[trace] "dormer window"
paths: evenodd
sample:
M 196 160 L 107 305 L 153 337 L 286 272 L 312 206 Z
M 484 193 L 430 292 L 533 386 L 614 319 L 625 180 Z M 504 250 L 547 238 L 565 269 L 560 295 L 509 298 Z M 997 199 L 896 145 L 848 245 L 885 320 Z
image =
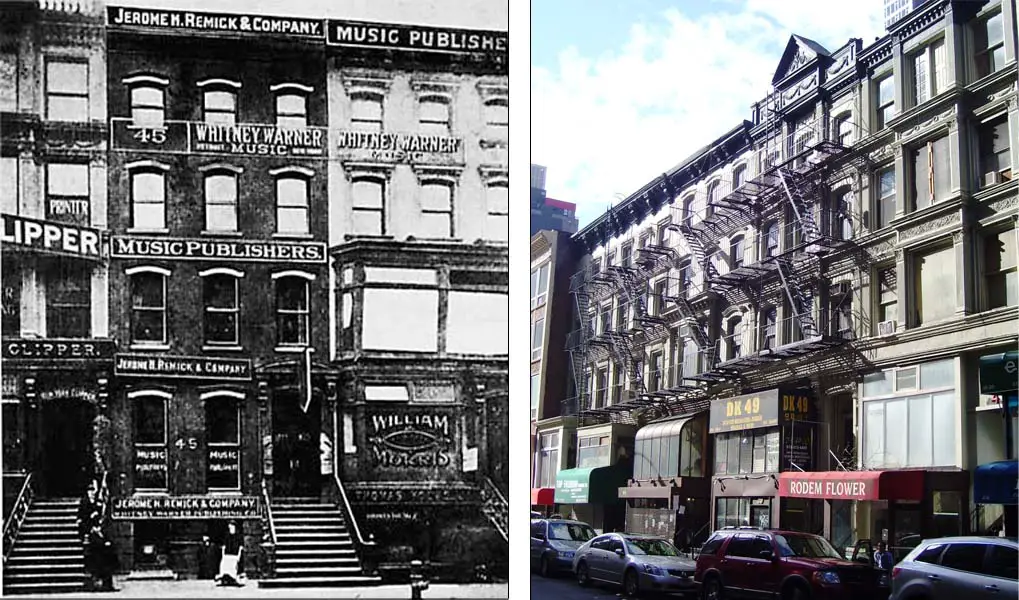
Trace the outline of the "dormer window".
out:
M 130 94 L 131 117 L 134 125 L 139 126 L 157 128 L 163 127 L 165 118 L 165 89 L 169 83 L 168 79 L 152 76 L 141 75 L 123 79 L 123 83 L 129 86 Z
M 285 83 L 276 85 L 270 87 L 270 91 L 276 94 L 276 123 L 278 127 L 293 128 L 302 128 L 307 127 L 307 104 L 308 96 L 314 88 L 294 83 Z
M 211 79 L 197 83 L 198 87 L 203 88 L 203 117 L 205 122 L 210 124 L 231 125 L 237 123 L 237 91 L 241 88 L 241 83 L 223 79 Z

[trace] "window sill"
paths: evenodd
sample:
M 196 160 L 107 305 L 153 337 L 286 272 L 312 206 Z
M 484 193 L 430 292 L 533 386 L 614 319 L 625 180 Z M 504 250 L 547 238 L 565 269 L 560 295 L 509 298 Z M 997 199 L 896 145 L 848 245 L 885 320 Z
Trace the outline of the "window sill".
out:
M 168 490 L 150 490 L 143 489 L 139 490 L 134 490 L 131 497 L 146 496 L 168 496 L 170 495 Z
M 245 349 L 239 345 L 214 345 L 206 344 L 202 346 L 202 352 L 215 352 L 219 351 L 228 352 L 241 352 Z
M 212 495 L 224 497 L 239 497 L 243 495 L 241 491 L 237 489 L 208 489 L 207 492 L 208 495 Z
M 202 230 L 200 233 L 201 236 L 206 237 L 242 237 L 244 232 L 236 231 L 218 231 Z
M 310 233 L 278 233 L 273 233 L 271 237 L 274 239 L 278 239 L 303 240 L 314 240 L 314 235 Z
M 276 346 L 274 350 L 279 353 L 304 353 L 306 346 L 301 346 Z
M 129 345 L 129 350 L 156 351 L 169 351 L 172 347 L 168 344 L 153 344 L 137 343 L 133 343 Z
M 132 234 L 161 235 L 167 235 L 170 233 L 168 228 L 156 228 L 152 229 L 146 228 L 128 228 L 125 233 Z

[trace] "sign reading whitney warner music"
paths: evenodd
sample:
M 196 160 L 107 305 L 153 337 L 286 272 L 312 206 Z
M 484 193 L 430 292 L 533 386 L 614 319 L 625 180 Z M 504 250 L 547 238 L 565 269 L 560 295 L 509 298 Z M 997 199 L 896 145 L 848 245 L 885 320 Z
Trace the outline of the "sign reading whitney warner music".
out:
M 158 127 L 136 125 L 131 118 L 112 118 L 110 127 L 112 147 L 117 150 L 145 151 L 184 154 L 216 154 L 308 158 L 326 158 L 326 129 L 318 127 L 290 128 L 264 124 L 210 124 L 198 122 L 164 121 Z

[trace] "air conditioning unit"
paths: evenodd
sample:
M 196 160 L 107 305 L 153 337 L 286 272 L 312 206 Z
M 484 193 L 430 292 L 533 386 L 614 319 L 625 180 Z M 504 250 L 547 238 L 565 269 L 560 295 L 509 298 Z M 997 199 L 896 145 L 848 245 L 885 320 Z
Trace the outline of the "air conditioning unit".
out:
M 885 336 L 894 334 L 896 329 L 897 324 L 895 320 L 888 320 L 878 323 L 878 336 Z
M 985 187 L 998 184 L 1002 182 L 1001 174 L 997 171 L 993 171 L 984 174 L 983 185 Z

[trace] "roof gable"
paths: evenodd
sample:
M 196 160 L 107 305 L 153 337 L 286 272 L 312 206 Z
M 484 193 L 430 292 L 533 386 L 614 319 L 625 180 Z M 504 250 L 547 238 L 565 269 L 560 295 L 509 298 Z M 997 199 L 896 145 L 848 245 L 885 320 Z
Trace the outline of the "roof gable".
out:
M 773 85 L 788 77 L 818 57 L 830 58 L 830 53 L 818 43 L 794 34 L 790 37 L 772 81 Z

